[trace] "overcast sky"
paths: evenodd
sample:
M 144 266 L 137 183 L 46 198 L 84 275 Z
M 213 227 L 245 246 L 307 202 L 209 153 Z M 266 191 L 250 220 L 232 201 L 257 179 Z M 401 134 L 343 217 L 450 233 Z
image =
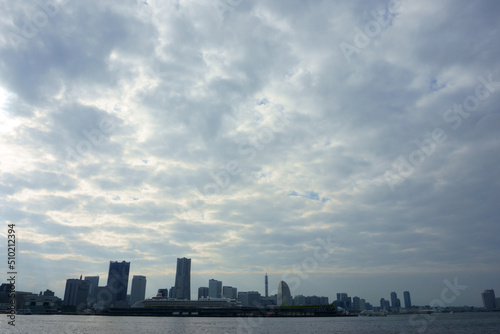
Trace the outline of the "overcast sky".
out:
M 62 298 L 66 279 L 100 274 L 100 286 L 106 283 L 109 261 L 131 261 L 131 275 L 147 275 L 147 296 L 174 284 L 176 257 L 192 258 L 192 296 L 213 277 L 242 291 L 257 290 L 264 294 L 264 274 L 269 273 L 270 292 L 275 292 L 281 279 L 287 281 L 294 295 L 325 295 L 333 301 L 337 291 L 359 296 L 374 304 L 396 290 L 402 301 L 404 289 L 411 291 L 413 304 L 424 305 L 445 295 L 446 305 L 482 305 L 480 292 L 493 287 L 499 296 L 500 138 L 500 3 L 496 1 L 320 1 L 286 0 L 58 1 L 40 7 L 39 1 L 2 2 L 0 25 L 0 160 L 1 242 L 6 246 L 7 224 L 16 223 L 18 290 L 38 292 L 49 288 Z M 462 287 L 446 290 L 446 281 Z M 7 272 L 4 249 L 2 269 Z

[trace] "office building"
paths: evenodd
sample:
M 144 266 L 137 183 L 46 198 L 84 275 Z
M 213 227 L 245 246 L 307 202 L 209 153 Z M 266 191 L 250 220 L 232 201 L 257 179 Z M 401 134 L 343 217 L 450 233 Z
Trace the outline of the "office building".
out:
M 362 311 L 366 309 L 366 303 L 365 299 L 362 299 L 361 297 L 360 302 L 360 311 Z
M 209 288 L 207 287 L 199 287 L 198 290 L 198 300 L 202 298 L 204 298 L 208 297 L 209 293 Z
M 67 306 L 74 306 L 77 310 L 81 310 L 83 308 L 87 306 L 87 299 L 89 294 L 90 286 L 90 282 L 85 280 L 79 279 L 67 279 L 66 284 L 64 297 L 62 305 Z
M 257 307 L 261 306 L 261 296 L 259 292 L 255 291 L 249 291 L 247 292 L 238 292 L 237 297 L 238 301 L 241 302 L 241 306 Z
M 347 310 L 350 310 L 352 306 L 352 302 L 351 297 L 349 297 L 347 293 L 337 293 L 337 300 L 333 302 L 336 307 L 340 307 Z
M 361 311 L 360 302 L 360 298 L 356 296 L 352 298 L 352 308 L 351 310 L 355 312 L 359 312 Z
M 146 286 L 147 280 L 145 276 L 138 275 L 134 275 L 132 279 L 132 284 L 131 288 L 130 301 L 129 305 L 131 306 L 135 304 L 136 302 L 141 301 L 145 299 Z
M 127 307 L 127 295 L 128 285 L 130 266 L 130 262 L 123 261 L 121 262 L 110 261 L 109 271 L 108 275 L 107 286 L 112 295 L 112 304 L 116 307 Z
M 191 263 L 191 259 L 183 258 L 177 258 L 177 265 L 175 281 L 175 299 L 191 300 L 190 287 L 190 277 Z
M 222 296 L 222 281 L 219 281 L 214 279 L 210 279 L 209 282 L 209 297 L 216 298 L 221 298 Z
M 495 294 L 493 289 L 489 290 L 484 290 L 484 291 L 481 295 L 483 303 L 483 307 L 489 311 L 497 309 L 496 308 L 496 301 Z
M 280 306 L 289 306 L 293 305 L 293 300 L 291 296 L 290 290 L 286 282 L 282 281 L 281 280 L 278 286 L 277 301 L 277 305 Z
M 411 305 L 411 300 L 409 291 L 404 291 L 404 300 L 405 308 L 407 309 L 411 308 L 412 304 Z
M 222 291 L 222 297 L 236 300 L 237 298 L 237 288 L 235 287 L 227 286 L 223 286 Z
M 97 291 L 99 280 L 99 276 L 85 276 L 84 280 L 89 281 L 90 283 L 90 285 L 89 296 L 91 300 L 95 300 L 97 296 Z

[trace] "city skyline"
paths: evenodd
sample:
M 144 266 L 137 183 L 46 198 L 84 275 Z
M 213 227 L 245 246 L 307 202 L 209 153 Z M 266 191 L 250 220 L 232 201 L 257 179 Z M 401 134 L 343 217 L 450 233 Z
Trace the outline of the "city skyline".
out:
M 40 1 L 3 1 L 0 48 L 0 247 L 7 251 L 8 225 L 15 226 L 17 288 L 35 292 L 50 289 L 63 297 L 66 279 L 99 275 L 101 286 L 109 281 L 108 260 L 125 260 L 131 264 L 127 290 L 133 274 L 147 276 L 146 296 L 175 286 L 177 258 L 191 258 L 190 299 L 212 278 L 241 291 L 258 291 L 265 295 L 264 276 L 267 272 L 269 294 L 276 293 L 280 281 L 286 282 L 292 295 L 328 296 L 332 301 L 337 291 L 360 297 L 375 305 L 395 291 L 404 305 L 404 291 L 410 291 L 413 305 L 427 305 L 445 292 L 450 305 L 482 306 L 481 293 L 486 289 L 500 290 L 500 235 L 498 226 L 500 189 L 500 52 L 498 25 L 500 2 L 493 0 L 472 1 L 392 0 L 287 1 L 283 0 L 145 1 L 87 1 L 46 0 Z M 8 272 L 4 253 L 2 273 Z M 454 284 L 467 288 L 453 291 Z
M 381 306 L 385 308 L 397 309 L 417 306 L 438 305 L 442 307 L 451 306 L 467 306 L 480 307 L 485 305 L 484 296 L 487 292 L 492 294 L 492 300 L 495 300 L 494 290 L 485 290 L 478 297 L 481 303 L 469 304 L 453 303 L 456 298 L 461 295 L 462 291 L 466 291 L 468 287 L 461 284 L 456 280 L 452 282 L 445 280 L 445 288 L 441 290 L 440 295 L 426 303 L 416 304 L 411 301 L 410 292 L 407 290 L 403 291 L 403 303 L 398 296 L 398 292 L 392 291 L 386 295 L 381 294 L 380 303 L 384 299 L 388 306 Z M 118 285 L 122 286 L 127 285 L 131 287 L 125 291 L 132 300 L 132 291 L 133 283 L 136 278 L 142 280 L 140 296 L 144 293 L 145 298 L 150 298 L 157 295 L 160 290 L 165 290 L 167 294 L 169 290 L 176 291 L 174 285 L 170 288 L 162 288 L 146 285 L 147 277 L 143 275 L 131 275 L 130 270 L 131 263 L 126 261 L 109 261 L 109 273 L 113 273 L 114 287 L 110 289 L 108 285 L 97 287 L 105 290 L 121 292 L 119 295 L 123 295 L 123 289 L 117 289 Z M 205 295 L 209 297 L 220 298 L 226 298 L 223 291 L 235 290 L 230 294 L 235 295 L 241 293 L 259 293 L 261 297 L 266 297 L 266 293 L 268 285 L 268 274 L 266 273 L 262 276 L 263 282 L 263 289 L 240 289 L 236 286 L 229 286 L 221 280 L 217 280 L 212 278 L 208 280 L 208 287 L 200 286 L 194 289 L 190 299 L 195 300 L 200 299 L 200 289 L 206 289 Z M 349 307 L 354 303 L 354 299 L 368 303 L 375 307 L 379 304 L 379 300 L 372 300 L 355 291 L 346 293 L 335 292 L 330 295 L 326 294 L 331 303 L 337 300 L 344 300 L 349 297 L 350 302 Z M 286 281 L 280 281 L 276 289 L 271 289 L 270 296 L 275 296 L 280 300 L 284 300 L 280 297 L 280 288 L 285 290 L 286 299 L 287 303 L 299 296 L 304 296 L 304 293 L 294 293 L 295 290 L 290 290 Z M 85 289 L 91 299 L 96 297 L 91 293 L 94 285 L 98 284 L 101 276 L 85 276 L 84 280 L 90 283 Z M 176 280 L 179 267 L 183 268 L 187 262 L 190 270 L 191 268 L 191 259 L 183 258 L 177 258 L 176 274 L 175 278 Z M 80 275 L 80 279 L 67 279 L 65 287 L 64 299 L 66 299 L 68 289 L 77 290 L 68 286 L 68 281 L 74 281 L 71 286 L 74 286 L 82 280 L 83 275 Z M 316 296 L 323 296 L 317 292 L 313 292 L 305 295 Z M 123 280 L 125 275 L 131 276 L 126 284 Z M 148 287 L 148 291 L 157 291 L 149 295 L 146 292 L 146 286 Z M 210 288 L 211 288 L 214 295 L 210 296 Z M 116 297 L 113 294 L 113 298 L 110 302 Z M 220 296 L 215 294 L 220 292 Z M 369 296 L 374 295 L 370 292 Z

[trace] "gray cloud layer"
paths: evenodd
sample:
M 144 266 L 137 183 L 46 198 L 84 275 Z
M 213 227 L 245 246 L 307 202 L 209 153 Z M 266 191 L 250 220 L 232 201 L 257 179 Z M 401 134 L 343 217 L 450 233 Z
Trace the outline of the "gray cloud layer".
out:
M 500 167 L 500 94 L 498 5 L 496 1 L 393 2 L 381 1 L 306 2 L 302 1 L 212 1 L 120 1 L 53 2 L 3 3 L 0 23 L 1 171 L 1 219 L 18 227 L 20 285 L 25 290 L 53 289 L 62 297 L 65 279 L 93 273 L 106 277 L 108 260 L 131 260 L 132 274 L 148 275 L 148 294 L 174 283 L 175 257 L 192 257 L 193 291 L 213 277 L 242 290 L 262 290 L 265 271 L 276 288 L 283 275 L 312 255 L 319 239 L 331 238 L 336 250 L 303 278 L 293 293 L 329 295 L 344 291 L 375 303 L 391 291 L 410 290 L 416 304 L 425 304 L 439 296 L 444 280 L 456 277 L 469 287 L 455 303 L 480 305 L 479 292 L 486 288 L 500 288 L 493 278 L 499 274 L 498 210 Z

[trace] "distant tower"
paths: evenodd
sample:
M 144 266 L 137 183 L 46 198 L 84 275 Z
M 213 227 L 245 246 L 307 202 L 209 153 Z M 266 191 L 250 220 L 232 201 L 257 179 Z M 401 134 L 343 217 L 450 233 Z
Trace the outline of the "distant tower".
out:
M 411 305 L 411 300 L 409 291 L 404 291 L 404 300 L 405 308 L 411 308 L 412 304 Z
M 268 276 L 266 272 L 265 279 L 265 297 L 268 297 Z
M 177 267 L 175 281 L 175 298 L 179 299 L 190 300 L 190 279 L 191 259 L 183 258 L 177 258 Z

